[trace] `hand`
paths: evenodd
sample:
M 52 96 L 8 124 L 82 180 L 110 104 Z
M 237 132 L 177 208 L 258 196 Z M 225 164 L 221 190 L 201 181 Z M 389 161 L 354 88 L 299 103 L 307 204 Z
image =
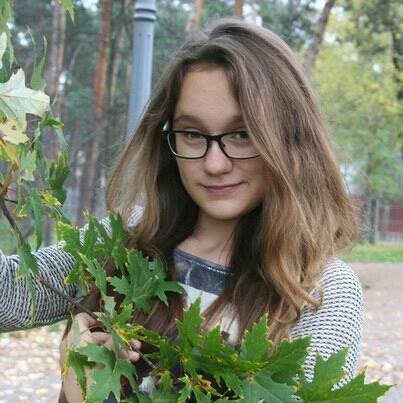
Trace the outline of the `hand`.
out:
M 112 349 L 113 343 L 111 334 L 101 331 L 91 331 L 91 329 L 97 329 L 100 327 L 100 323 L 86 313 L 79 313 L 74 317 L 72 326 L 65 338 L 62 340 L 59 348 L 60 352 L 60 365 L 62 372 L 65 367 L 67 351 L 68 348 L 83 346 L 92 343 Z M 63 381 L 63 388 L 67 399 L 69 403 L 83 402 L 82 393 L 73 370 L 69 369 L 65 375 Z M 131 350 L 126 351 L 122 350 L 119 353 L 120 357 L 126 359 L 131 362 L 135 362 L 139 360 L 140 356 L 139 352 Z M 79 332 L 79 341 L 73 347 L 73 328 L 78 328 Z M 139 350 L 141 347 L 141 343 L 137 340 L 133 340 L 131 343 L 132 348 Z M 86 371 L 87 382 L 91 375 L 91 370 L 88 368 Z M 95 315 L 99 316 L 102 314 L 96 311 Z
M 96 320 L 86 313 L 80 313 L 75 316 L 70 330 L 65 338 L 61 342 L 59 347 L 60 355 L 60 366 L 63 370 L 66 358 L 67 349 L 72 347 L 72 330 L 74 326 L 78 327 L 80 335 L 79 344 L 73 347 L 82 346 L 90 343 L 94 343 L 98 345 L 102 345 L 112 350 L 113 343 L 111 334 L 100 331 L 95 331 L 91 332 L 92 327 L 93 328 L 99 327 L 100 324 Z M 126 359 L 134 363 L 140 359 L 140 354 L 136 351 L 130 350 L 126 351 L 122 349 L 119 354 L 121 358 Z M 131 343 L 131 347 L 135 350 L 140 350 L 142 344 L 137 340 L 133 340 Z M 95 315 L 99 316 L 102 314 L 95 311 Z

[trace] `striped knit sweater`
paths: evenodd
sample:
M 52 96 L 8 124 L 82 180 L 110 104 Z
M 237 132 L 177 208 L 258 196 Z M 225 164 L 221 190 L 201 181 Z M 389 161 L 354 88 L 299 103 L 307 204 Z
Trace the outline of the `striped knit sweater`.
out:
M 291 337 L 295 338 L 310 335 L 312 339 L 310 352 L 304 365 L 306 376 L 310 379 L 313 375 L 313 370 L 317 352 L 326 358 L 332 353 L 348 345 L 349 350 L 344 368 L 347 380 L 353 378 L 362 332 L 362 292 L 360 283 L 356 275 L 349 266 L 339 260 L 333 259 L 324 267 L 320 284 L 323 295 L 322 304 L 319 310 L 315 312 L 307 308 L 302 308 L 302 314 L 298 322 L 294 324 L 291 330 Z M 31 323 L 31 299 L 25 282 L 15 278 L 19 262 L 18 256 L 6 256 L 0 252 L 0 332 L 50 324 L 65 318 L 68 314 L 69 307 L 67 302 L 40 284 L 35 283 L 37 294 L 36 317 L 34 323 Z M 200 296 L 203 308 L 207 307 L 222 291 L 228 277 L 232 275 L 228 269 L 216 264 L 188 254 L 176 249 L 174 257 L 178 280 L 184 287 L 187 293 L 187 305 Z M 43 248 L 35 253 L 40 273 L 43 278 L 72 297 L 76 296 L 76 287 L 64 285 L 63 280 L 75 262 L 70 255 L 62 250 L 62 244 Z M 223 318 L 221 325 L 222 329 L 230 333 L 230 342 L 236 331 L 233 327 L 237 323 Z M 318 297 L 318 292 L 314 290 L 314 295 Z

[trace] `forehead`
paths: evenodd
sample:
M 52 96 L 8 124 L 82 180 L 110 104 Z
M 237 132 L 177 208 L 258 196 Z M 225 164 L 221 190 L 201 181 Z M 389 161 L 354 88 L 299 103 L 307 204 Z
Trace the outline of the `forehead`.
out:
M 193 67 L 185 74 L 180 91 L 174 115 L 174 124 L 186 120 L 197 120 L 207 126 L 213 126 L 220 122 L 224 122 L 238 120 L 242 120 L 242 114 L 231 83 L 225 68 L 214 65 L 203 65 Z

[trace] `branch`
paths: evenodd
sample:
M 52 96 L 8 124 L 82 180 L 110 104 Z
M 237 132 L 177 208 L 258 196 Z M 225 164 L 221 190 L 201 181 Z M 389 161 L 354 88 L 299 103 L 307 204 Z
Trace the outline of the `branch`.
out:
M 0 208 L 3 214 L 9 223 L 15 233 L 17 237 L 18 243 L 19 246 L 23 245 L 24 241 L 24 240 L 23 236 L 14 219 L 8 209 L 5 203 L 5 199 L 2 197 L 0 197 Z
M 61 291 L 39 275 L 34 276 L 39 282 L 62 298 L 66 300 L 77 308 L 86 313 L 97 322 L 99 318 L 90 310 L 75 299 L 69 295 Z M 13 229 L 18 239 L 18 245 L 20 246 L 24 244 L 24 238 L 15 220 L 8 209 L 5 203 L 5 199 L 2 197 L 0 197 L 0 208 L 3 214 L 6 218 Z M 156 366 L 146 357 L 138 350 L 131 346 L 130 349 L 133 351 L 137 352 L 140 356 L 152 369 L 156 369 Z
M 3 198 L 5 202 L 14 203 L 12 204 L 17 204 L 19 203 L 15 200 L 10 199 L 6 198 Z

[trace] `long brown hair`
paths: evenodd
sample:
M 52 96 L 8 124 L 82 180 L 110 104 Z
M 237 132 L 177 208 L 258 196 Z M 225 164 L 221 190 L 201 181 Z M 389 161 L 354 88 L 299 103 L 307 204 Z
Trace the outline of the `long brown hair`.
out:
M 289 335 L 289 326 L 298 320 L 303 303 L 316 309 L 321 304 L 310 295 L 326 261 L 352 245 L 356 236 L 355 213 L 341 177 L 325 123 L 300 63 L 290 49 L 278 36 L 266 29 L 236 20 L 221 20 L 209 31 L 185 43 L 173 57 L 156 86 L 143 117 L 119 161 L 110 179 L 107 190 L 108 210 L 121 213 L 127 223 L 130 219 L 135 204 L 144 206 L 142 217 L 131 230 L 129 245 L 163 261 L 170 277 L 174 279 L 173 254 L 175 246 L 192 234 L 196 224 L 198 208 L 186 192 L 180 180 L 175 160 L 161 136 L 162 129 L 173 117 L 184 76 L 190 68 L 206 64 L 221 67 L 226 71 L 240 105 L 246 129 L 259 150 L 268 174 L 267 190 L 262 204 L 253 211 L 240 219 L 234 234 L 234 243 L 230 266 L 235 275 L 225 291 L 205 312 L 207 321 L 214 322 L 227 306 L 234 307 L 239 325 L 239 337 L 263 314 L 268 312 L 271 323 L 271 338 L 276 342 Z M 157 303 L 149 317 L 136 318 L 162 333 L 168 333 L 173 329 L 175 320 L 181 313 L 183 302 L 180 297 L 172 295 L 169 309 Z

